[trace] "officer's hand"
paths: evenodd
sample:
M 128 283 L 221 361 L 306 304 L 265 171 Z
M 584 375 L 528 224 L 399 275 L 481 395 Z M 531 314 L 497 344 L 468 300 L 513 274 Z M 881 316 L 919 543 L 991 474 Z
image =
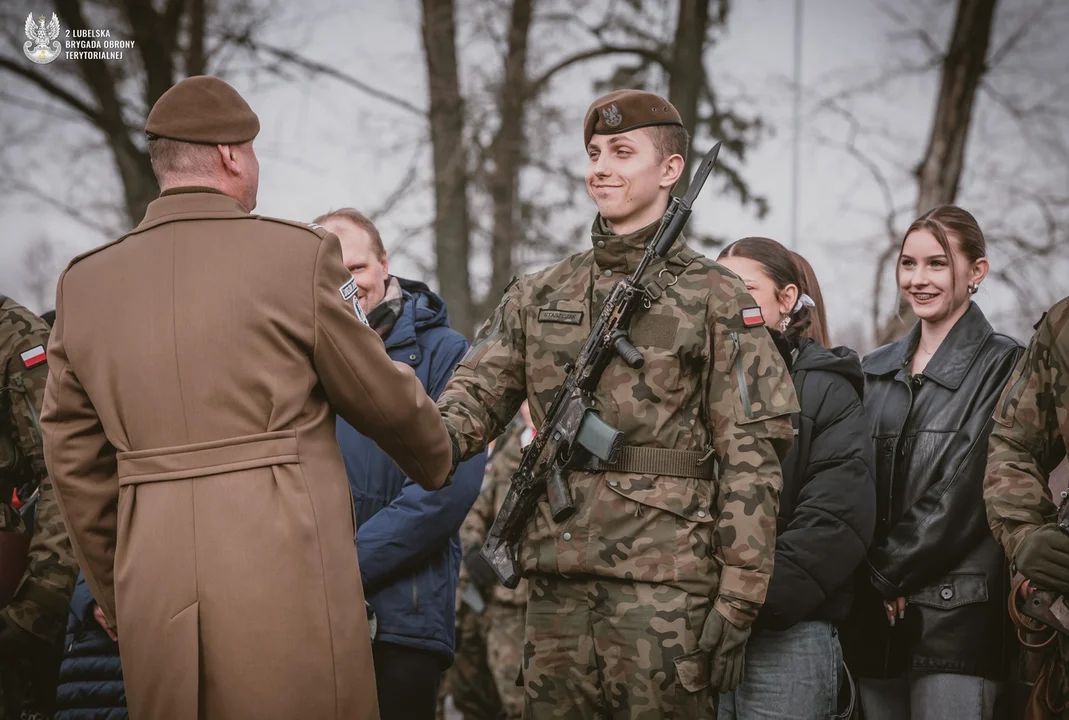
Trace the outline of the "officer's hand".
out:
M 1014 562 L 1018 571 L 1039 588 L 1056 591 L 1063 594 L 1069 594 L 1069 537 L 1059 530 L 1056 524 L 1051 523 L 1042 526 L 1031 532 L 1021 543 L 1014 558 Z
M 101 608 L 95 602 L 93 605 L 93 616 L 97 623 L 105 632 L 112 641 L 118 642 L 117 631 L 110 626 Z
M 751 631 L 749 627 L 744 629 L 736 627 L 713 608 L 706 621 L 698 644 L 701 649 L 711 653 L 710 684 L 721 693 L 733 691 L 741 684 L 744 670 L 745 646 Z

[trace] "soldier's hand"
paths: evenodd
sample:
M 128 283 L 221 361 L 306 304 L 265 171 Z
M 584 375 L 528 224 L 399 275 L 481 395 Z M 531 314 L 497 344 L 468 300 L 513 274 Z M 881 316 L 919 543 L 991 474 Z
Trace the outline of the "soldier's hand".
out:
M 741 684 L 744 672 L 745 646 L 751 632 L 750 628 L 740 628 L 734 625 L 714 609 L 710 613 L 705 623 L 699 643 L 701 649 L 711 653 L 710 684 L 721 693 L 733 691 Z
M 476 545 L 468 549 L 463 558 L 464 563 L 472 583 L 480 592 L 481 596 L 486 597 L 497 583 L 497 577 L 493 569 L 480 554 L 480 546 Z
M 1069 537 L 1058 529 L 1057 524 L 1051 523 L 1042 526 L 1031 532 L 1021 543 L 1013 560 L 1017 570 L 1036 586 L 1042 589 L 1052 590 L 1064 594 L 1069 594 Z

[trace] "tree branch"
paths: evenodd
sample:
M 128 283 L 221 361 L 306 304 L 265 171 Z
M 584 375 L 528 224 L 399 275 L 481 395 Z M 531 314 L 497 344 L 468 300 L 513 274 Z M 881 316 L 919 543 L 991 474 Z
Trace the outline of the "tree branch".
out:
M 599 57 L 617 54 L 632 54 L 646 59 L 659 65 L 667 70 L 670 69 L 670 62 L 664 55 L 654 50 L 639 46 L 602 45 L 603 46 L 574 54 L 559 61 L 528 83 L 527 94 L 528 98 L 538 96 L 554 75 L 575 64 Z
M 1028 34 L 1036 25 L 1039 18 L 1053 6 L 1055 0 L 1046 0 L 1046 2 L 1038 8 L 1013 32 L 1001 46 L 993 51 L 987 65 L 988 72 L 999 64 Z
M 424 119 L 428 117 L 427 111 L 414 105 L 403 99 L 373 87 L 351 76 L 332 67 L 297 54 L 292 51 L 276 47 L 253 39 L 247 35 L 229 35 L 226 39 L 257 52 L 264 52 L 282 61 L 295 65 L 311 72 L 331 77 L 374 97 Z
M 106 123 L 100 112 L 48 78 L 26 66 L 24 62 L 16 62 L 4 57 L 0 57 L 0 68 L 5 69 L 31 82 L 49 95 L 65 104 L 78 112 L 99 128 L 105 129 Z

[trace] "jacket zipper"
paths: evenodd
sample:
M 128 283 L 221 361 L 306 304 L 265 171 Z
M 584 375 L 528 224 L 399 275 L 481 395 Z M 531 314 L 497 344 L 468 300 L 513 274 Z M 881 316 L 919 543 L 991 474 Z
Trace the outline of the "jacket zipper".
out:
M 492 319 L 494 324 L 491 331 L 480 341 L 471 347 L 464 357 L 464 361 L 472 362 L 477 364 L 481 357 L 479 354 L 484 348 L 488 344 L 499 336 L 504 322 L 504 315 L 508 305 L 512 297 L 506 297 L 503 303 L 499 306 Z
M 912 410 L 914 399 L 912 380 L 908 379 L 904 382 L 909 398 L 906 414 L 896 433 L 896 438 L 892 447 L 891 460 L 891 471 L 889 476 L 887 492 L 887 512 L 888 530 L 890 524 L 889 520 L 893 499 L 894 480 L 899 448 L 902 441 L 902 436 Z M 884 675 L 889 671 L 892 640 L 889 637 L 885 647 L 884 662 Z
M 740 395 L 743 407 L 744 415 L 749 419 L 753 419 L 753 412 L 750 402 L 750 398 L 748 386 L 742 362 L 741 347 L 738 332 L 731 332 L 730 335 L 735 345 L 736 354 L 735 359 L 736 372 Z

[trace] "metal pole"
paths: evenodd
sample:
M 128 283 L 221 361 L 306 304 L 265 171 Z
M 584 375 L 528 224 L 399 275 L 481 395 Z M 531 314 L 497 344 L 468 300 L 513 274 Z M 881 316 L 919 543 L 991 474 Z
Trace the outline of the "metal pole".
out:
M 802 73 L 803 8 L 803 0 L 795 0 L 794 27 L 794 81 L 792 165 L 791 208 L 791 247 L 797 250 L 798 240 L 799 193 L 801 123 Z

